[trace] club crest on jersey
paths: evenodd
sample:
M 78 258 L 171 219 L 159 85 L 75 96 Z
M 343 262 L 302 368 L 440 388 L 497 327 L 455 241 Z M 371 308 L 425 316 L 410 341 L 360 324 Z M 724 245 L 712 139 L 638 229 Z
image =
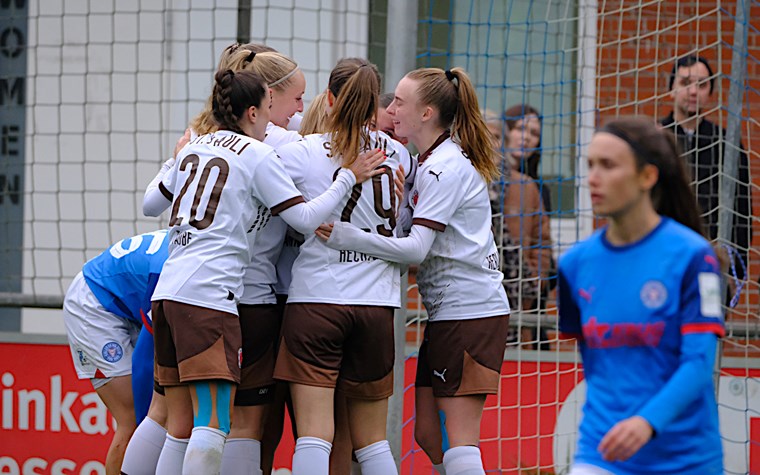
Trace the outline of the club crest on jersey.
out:
M 646 308 L 654 310 L 663 306 L 667 299 L 667 289 L 660 281 L 652 280 L 645 283 L 642 287 L 640 293 L 640 297 L 642 302 Z
M 416 188 L 412 192 L 411 200 L 410 201 L 412 208 L 416 207 L 419 198 L 419 194 Z
M 123 350 L 121 346 L 116 342 L 112 341 L 105 344 L 102 349 L 102 355 L 104 359 L 108 362 L 113 363 L 118 362 L 123 356 Z

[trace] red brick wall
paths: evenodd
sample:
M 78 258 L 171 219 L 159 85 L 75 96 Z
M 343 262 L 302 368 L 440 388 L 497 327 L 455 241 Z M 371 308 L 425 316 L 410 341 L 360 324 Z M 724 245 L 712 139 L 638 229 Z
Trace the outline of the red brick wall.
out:
M 723 0 L 667 0 L 656 2 L 637 2 L 622 0 L 599 1 L 598 34 L 597 85 L 600 120 L 620 114 L 644 114 L 662 118 L 672 110 L 672 101 L 668 95 L 668 77 L 675 59 L 683 54 L 694 52 L 707 58 L 718 76 L 708 118 L 726 126 L 728 97 L 735 23 L 736 2 Z M 755 2 L 751 5 L 747 63 L 748 81 L 742 117 L 752 117 L 760 108 L 760 4 Z M 756 120 L 743 120 L 743 142 L 749 153 L 753 191 L 753 207 L 757 215 L 760 211 L 760 151 L 752 149 L 760 140 L 760 125 Z M 758 295 L 756 282 L 750 282 L 741 307 L 733 317 L 755 323 L 758 313 Z M 760 254 L 751 249 L 750 281 L 756 281 L 760 271 Z M 760 226 L 755 225 L 753 235 L 753 247 L 760 243 Z

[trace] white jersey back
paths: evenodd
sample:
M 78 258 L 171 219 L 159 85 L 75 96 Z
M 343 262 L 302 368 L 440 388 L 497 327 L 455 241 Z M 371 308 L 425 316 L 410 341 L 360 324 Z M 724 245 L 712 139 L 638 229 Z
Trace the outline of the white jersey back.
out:
M 279 217 L 268 214 L 267 223 L 259 232 L 249 236 L 249 249 L 251 260 L 245 271 L 243 282 L 244 288 L 240 303 L 252 305 L 257 304 L 272 304 L 276 303 L 274 288 L 278 281 L 277 270 L 275 266 L 282 251 L 288 225 Z M 302 139 L 298 133 L 284 129 L 270 122 L 267 126 L 266 135 L 263 143 L 272 146 L 276 151 L 280 146 Z
M 314 234 L 307 237 L 293 266 L 292 280 L 288 295 L 288 302 L 314 302 L 350 305 L 400 306 L 400 268 L 396 265 L 352 250 L 340 251 L 328 248 Z M 387 160 L 381 165 L 385 169 L 384 173 L 355 186 L 350 195 L 344 198 L 331 217 L 331 221 L 347 221 L 369 232 L 394 237 L 396 205 L 393 179 L 401 161 L 408 162 L 408 153 L 405 148 L 382 132 L 372 131 L 367 149 L 380 148 L 386 151 Z M 298 188 L 307 199 L 315 198 L 329 187 L 341 166 L 330 154 L 330 134 L 305 136 L 302 141 L 284 146 L 278 150 L 286 168 Z
M 449 138 L 436 147 L 425 160 L 419 163 L 411 193 L 410 204 L 413 209 L 413 224 L 425 226 L 439 231 L 427 256 L 420 265 L 417 276 L 419 290 L 430 320 L 459 320 L 509 314 L 509 306 L 507 297 L 502 285 L 503 276 L 500 270 L 499 259 L 491 228 L 491 209 L 485 181 L 468 159 L 464 155 L 460 146 Z
M 271 147 L 246 136 L 229 131 L 218 131 L 196 138 L 183 149 L 173 168 L 167 172 L 159 186 L 162 193 L 172 201 L 169 236 L 169 254 L 153 296 L 153 300 L 166 299 L 237 314 L 236 306 L 242 293 L 243 271 L 250 261 L 247 235 L 257 233 L 265 226 L 271 209 L 274 214 L 304 200 L 295 188 L 274 151 Z

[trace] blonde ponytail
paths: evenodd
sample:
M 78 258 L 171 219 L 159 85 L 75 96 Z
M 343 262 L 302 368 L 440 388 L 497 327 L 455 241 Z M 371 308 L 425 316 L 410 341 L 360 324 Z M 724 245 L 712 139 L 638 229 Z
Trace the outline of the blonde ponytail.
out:
M 367 128 L 376 118 L 378 106 L 378 97 L 380 89 L 380 76 L 375 65 L 361 58 L 346 58 L 339 61 L 331 73 L 328 88 L 335 98 L 332 109 L 327 121 L 327 132 L 331 133 L 331 153 L 333 157 L 339 157 L 343 166 L 350 166 L 356 159 L 361 147 L 369 143 L 369 136 Z

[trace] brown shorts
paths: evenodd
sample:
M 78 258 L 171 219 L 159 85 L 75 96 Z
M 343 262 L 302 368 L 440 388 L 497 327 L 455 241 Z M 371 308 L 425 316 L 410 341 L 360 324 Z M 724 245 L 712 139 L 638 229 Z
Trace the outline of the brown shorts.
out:
M 236 315 L 216 310 L 168 300 L 152 301 L 152 311 L 155 345 L 155 375 L 161 386 L 176 386 L 187 382 L 218 379 L 239 383 L 240 379 L 241 334 L 239 320 Z
M 471 395 L 496 394 L 507 340 L 509 315 L 463 320 L 447 320 L 428 323 L 425 329 L 423 341 L 420 347 L 415 385 L 419 387 L 432 387 L 434 397 L 447 397 Z
M 274 397 L 274 387 L 275 383 L 273 376 L 276 354 L 276 344 L 279 339 L 282 316 L 280 306 L 273 304 L 261 305 L 239 305 L 238 309 L 243 345 L 243 356 L 241 370 L 241 380 L 235 396 L 235 406 L 252 406 L 271 403 Z
M 393 376 L 394 352 L 393 325 L 394 310 L 389 307 L 341 305 L 310 303 L 303 304 L 287 304 L 284 316 L 281 341 L 275 369 L 275 378 L 287 381 L 318 387 L 336 388 L 348 397 L 367 400 L 378 400 L 388 398 L 393 392 Z

